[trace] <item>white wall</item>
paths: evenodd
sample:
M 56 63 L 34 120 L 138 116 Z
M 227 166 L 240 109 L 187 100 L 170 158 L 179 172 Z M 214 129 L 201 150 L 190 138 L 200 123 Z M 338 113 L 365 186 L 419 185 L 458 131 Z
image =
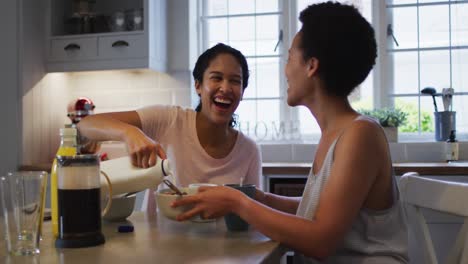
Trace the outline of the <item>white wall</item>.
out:
M 67 105 L 75 99 L 81 96 L 91 98 L 96 106 L 95 113 L 132 110 L 151 104 L 166 104 L 190 107 L 190 87 L 167 74 L 146 70 L 137 71 L 105 71 L 70 73 L 56 73 L 48 74 L 23 97 L 23 125 L 24 129 L 23 138 L 24 143 L 22 164 L 50 163 L 54 156 L 59 144 L 59 128 L 70 121 L 67 117 Z

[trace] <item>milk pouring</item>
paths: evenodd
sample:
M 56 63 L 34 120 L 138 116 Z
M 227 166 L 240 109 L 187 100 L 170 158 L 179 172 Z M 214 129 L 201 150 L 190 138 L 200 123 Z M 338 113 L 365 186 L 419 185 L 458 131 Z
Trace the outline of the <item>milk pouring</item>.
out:
M 162 182 L 164 177 L 170 175 L 170 168 L 168 160 L 157 159 L 157 162 L 155 166 L 147 168 L 141 168 L 133 166 L 131 163 L 130 157 L 126 156 L 120 158 L 103 161 L 101 162 L 100 167 L 101 172 L 107 175 L 110 181 L 113 195 L 123 194 L 141 191 L 150 188 L 155 188 Z M 101 191 L 106 193 L 106 189 L 109 187 L 104 177 L 101 177 Z

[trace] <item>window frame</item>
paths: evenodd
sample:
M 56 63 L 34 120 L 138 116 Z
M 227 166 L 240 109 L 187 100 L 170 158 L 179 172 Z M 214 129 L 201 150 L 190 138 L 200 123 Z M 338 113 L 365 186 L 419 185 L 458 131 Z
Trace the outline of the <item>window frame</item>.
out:
M 244 98 L 243 101 L 255 101 L 259 99 L 277 99 L 285 101 L 287 94 L 287 81 L 284 72 L 287 59 L 289 46 L 295 34 L 296 23 L 297 19 L 289 19 L 296 17 L 296 1 L 278 0 L 278 12 L 273 12 L 270 14 L 278 14 L 279 18 L 279 31 L 282 31 L 282 39 L 278 44 L 279 54 L 278 52 L 279 66 L 279 82 L 280 90 L 279 97 L 272 97 L 264 98 L 260 97 L 254 98 Z M 238 15 L 216 16 L 204 16 L 205 13 L 203 9 L 205 0 L 197 0 L 197 9 L 198 25 L 199 31 L 197 44 L 198 48 L 198 55 L 208 48 L 208 40 L 206 34 L 203 33 L 207 31 L 206 24 L 203 20 L 216 17 L 236 17 L 254 15 L 253 13 Z M 280 104 L 279 118 L 280 122 L 299 122 L 299 110 L 296 108 L 286 106 L 286 104 Z M 248 58 L 260 58 L 263 56 L 245 56 Z M 261 142 L 264 143 L 270 143 L 269 139 Z
M 375 32 L 378 49 L 378 55 L 373 71 L 374 76 L 373 81 L 373 108 L 393 107 L 395 99 L 399 97 L 417 97 L 419 124 L 421 117 L 421 94 L 398 94 L 393 92 L 394 82 L 393 62 L 391 56 L 392 51 L 388 46 L 388 38 L 387 29 L 387 25 L 391 23 L 391 14 L 386 0 L 372 1 L 372 10 L 371 23 L 374 28 Z M 289 45 L 296 33 L 297 27 L 299 22 L 297 18 L 297 1 L 278 0 L 279 6 L 279 30 L 283 30 L 283 39 L 279 44 L 279 59 L 280 63 L 279 67 L 280 71 L 279 81 L 280 87 L 280 100 L 285 100 L 287 95 L 287 82 L 284 74 L 284 69 L 286 64 Z M 203 6 L 205 0 L 197 0 L 197 23 L 198 33 L 197 47 L 198 55 L 208 48 L 207 36 L 202 33 L 206 32 L 203 14 Z M 419 132 L 411 133 L 400 133 L 399 142 L 434 142 L 434 133 L 422 133 L 418 123 Z M 299 122 L 299 107 L 289 107 L 285 104 L 281 104 L 279 120 L 283 122 Z M 317 143 L 320 137 L 320 132 L 305 135 L 299 140 L 303 143 Z M 468 139 L 468 132 L 457 133 L 457 139 Z M 468 95 L 468 92 L 456 92 L 455 95 Z M 258 141 L 265 144 L 273 143 L 270 141 Z M 449 1 L 438 1 L 437 3 L 445 2 L 449 5 Z M 463 3 L 468 3 L 468 1 L 457 1 Z M 400 4 L 403 5 L 418 5 L 416 4 Z M 253 98 L 243 100 L 258 100 Z M 285 141 L 284 143 L 295 142 L 293 141 Z
M 373 107 L 390 107 L 394 106 L 394 101 L 398 98 L 413 97 L 417 97 L 418 117 L 418 132 L 412 133 L 400 133 L 400 141 L 407 142 L 417 141 L 418 142 L 434 141 L 434 132 L 421 132 L 421 99 L 422 95 L 419 93 L 394 93 L 394 80 L 393 61 L 391 57 L 391 53 L 395 53 L 411 51 L 416 51 L 418 54 L 418 92 L 422 89 L 420 77 L 420 73 L 421 63 L 419 59 L 420 52 L 435 50 L 449 51 L 450 55 L 450 87 L 452 87 L 452 76 L 453 68 L 452 51 L 458 49 L 468 50 L 468 45 L 453 45 L 449 42 L 448 46 L 426 47 L 419 47 L 420 41 L 418 37 L 418 46 L 415 48 L 397 49 L 390 46 L 392 36 L 387 33 L 387 26 L 392 23 L 392 9 L 406 7 L 443 6 L 449 6 L 459 4 L 468 4 L 467 0 L 449 1 L 420 2 L 400 4 L 391 4 L 385 0 L 373 1 L 372 23 L 376 32 L 378 47 L 378 56 L 376 66 L 379 77 L 374 79 L 374 92 L 380 92 L 379 98 L 374 98 L 381 100 Z M 457 132 L 457 139 L 468 139 L 468 131 Z M 468 92 L 455 92 L 454 95 L 461 96 L 467 96 Z M 449 35 L 451 35 L 451 18 L 449 14 Z M 377 87 L 384 87 L 382 90 Z

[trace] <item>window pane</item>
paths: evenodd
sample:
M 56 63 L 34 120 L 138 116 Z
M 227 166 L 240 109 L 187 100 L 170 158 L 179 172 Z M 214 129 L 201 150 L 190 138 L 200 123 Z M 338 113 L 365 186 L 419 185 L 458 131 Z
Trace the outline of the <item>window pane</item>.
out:
M 279 26 L 278 24 L 279 20 L 277 15 L 273 15 L 271 16 L 262 16 L 256 17 L 256 55 L 266 55 L 279 54 L 280 49 L 274 50 L 277 42 L 278 42 L 279 32 Z
M 417 0 L 386 0 L 386 4 L 388 5 L 395 4 L 395 5 L 402 4 L 413 4 L 417 2 Z
M 241 123 L 246 124 L 251 123 L 255 123 L 257 118 L 256 113 L 256 101 L 252 100 L 245 100 L 241 101 L 236 111 L 236 113 L 238 116 L 238 121 Z
M 426 47 L 449 46 L 449 18 L 448 14 L 449 10 L 448 5 L 435 5 L 433 6 L 421 6 L 419 12 L 420 20 L 419 18 L 420 30 L 420 47 Z
M 228 32 L 226 29 L 228 28 L 227 24 L 228 22 L 226 18 L 215 18 L 217 19 L 212 19 L 206 20 L 206 30 L 207 41 L 209 44 L 207 48 L 212 46 L 220 42 L 225 43 L 227 43 L 228 37 Z
M 468 4 L 455 4 L 451 5 L 452 27 L 452 45 L 468 45 L 468 24 L 467 20 L 468 16 Z
M 435 130 L 434 123 L 434 108 L 432 102 L 431 96 L 421 96 L 421 115 L 419 118 L 419 102 L 418 104 L 419 97 L 415 96 L 416 97 L 404 97 L 396 98 L 394 103 L 395 107 L 400 109 L 408 114 L 407 121 L 403 126 L 399 127 L 399 131 L 404 132 L 419 132 L 419 128 L 421 127 L 421 132 L 432 132 Z
M 247 58 L 247 61 L 249 69 L 249 83 L 245 91 L 244 90 L 243 98 L 248 99 L 253 99 L 257 97 L 257 78 L 258 80 L 257 73 L 257 66 L 256 59 L 254 58 Z
M 462 50 L 452 50 L 452 65 L 453 63 L 452 69 L 453 73 L 452 74 L 452 85 L 456 92 L 468 92 L 468 49 L 464 49 Z
M 394 89 L 393 93 L 399 94 L 400 93 L 419 93 L 418 78 L 418 61 L 417 52 L 396 52 L 392 54 L 393 58 L 393 70 L 394 74 L 393 78 L 394 82 Z
M 436 2 L 441 2 L 441 0 L 419 0 L 418 3 L 430 3 L 433 2 L 431 3 Z M 449 2 L 447 0 L 445 1 Z
M 441 92 L 441 89 L 445 87 L 449 87 L 450 83 L 450 71 L 449 50 L 443 51 L 424 51 L 420 53 L 420 69 L 421 89 L 428 86 L 436 88 L 437 92 Z
M 229 33 L 229 44 L 238 49 L 246 56 L 250 56 L 255 55 L 255 17 L 235 17 L 229 19 L 228 23 Z
M 279 11 L 279 5 L 278 0 L 256 0 L 256 4 L 255 9 L 256 7 L 256 12 L 260 13 L 269 12 L 275 12 Z
M 280 74 L 279 63 L 279 58 L 250 58 L 248 62 L 250 73 L 249 85 L 244 94 L 244 98 L 269 97 L 280 97 L 280 89 L 279 78 Z
M 239 14 L 254 13 L 255 11 L 255 0 L 228 0 L 228 6 L 229 14 Z
M 204 9 L 205 7 L 204 14 L 206 16 L 210 16 L 225 15 L 228 13 L 228 9 L 227 0 L 204 0 Z
M 416 48 L 418 44 L 417 33 L 417 11 L 416 7 L 407 7 L 403 8 L 397 8 L 391 9 L 393 17 L 392 24 L 393 29 L 393 33 L 399 45 L 398 47 L 391 37 L 387 38 L 388 43 L 388 47 L 399 49 Z
M 372 7 L 371 9 L 372 4 L 372 0 L 335 0 L 335 2 L 338 2 L 347 4 L 351 4 L 355 6 L 368 21 L 371 21 L 371 15 Z M 327 2 L 330 0 L 297 0 L 297 19 L 299 16 L 300 12 L 308 6 L 314 4 L 323 2 Z
M 281 125 L 279 117 L 280 105 L 281 101 L 277 99 L 275 100 L 270 100 L 242 101 L 236 112 L 239 117 L 238 127 L 243 133 L 259 141 L 265 140 L 286 139 L 289 137 L 288 130 L 281 129 Z
M 456 111 L 456 125 L 457 135 L 458 135 L 462 132 L 468 132 L 468 110 L 467 103 L 466 103 L 468 99 L 467 96 L 462 96 L 458 95 L 460 96 L 454 96 L 453 99 L 453 111 Z
M 279 124 L 280 108 L 280 101 L 281 100 L 278 99 L 274 100 L 259 100 L 258 99 L 257 104 L 258 113 L 257 111 L 258 121 L 262 121 L 268 123 L 266 124 L 270 124 L 273 122 Z
M 279 12 L 279 5 L 278 0 L 240 0 L 204 0 L 204 16 L 220 16 L 252 13 L 257 12 L 257 13 L 274 12 Z

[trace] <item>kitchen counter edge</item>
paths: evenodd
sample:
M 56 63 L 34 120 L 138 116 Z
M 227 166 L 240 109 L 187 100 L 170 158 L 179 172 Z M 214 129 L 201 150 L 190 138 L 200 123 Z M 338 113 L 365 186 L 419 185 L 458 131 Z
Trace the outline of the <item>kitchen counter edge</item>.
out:
M 468 161 L 460 161 L 458 162 L 419 162 L 397 163 L 393 163 L 396 175 L 401 175 L 407 172 L 412 171 L 418 172 L 421 175 L 463 175 L 468 176 Z M 299 163 L 277 162 L 272 163 L 270 162 L 262 163 L 263 173 L 264 175 L 271 174 L 299 174 L 308 175 L 311 168 L 312 163 Z M 51 164 L 43 163 L 45 164 L 23 165 L 19 166 L 19 170 L 46 171 L 50 173 Z

